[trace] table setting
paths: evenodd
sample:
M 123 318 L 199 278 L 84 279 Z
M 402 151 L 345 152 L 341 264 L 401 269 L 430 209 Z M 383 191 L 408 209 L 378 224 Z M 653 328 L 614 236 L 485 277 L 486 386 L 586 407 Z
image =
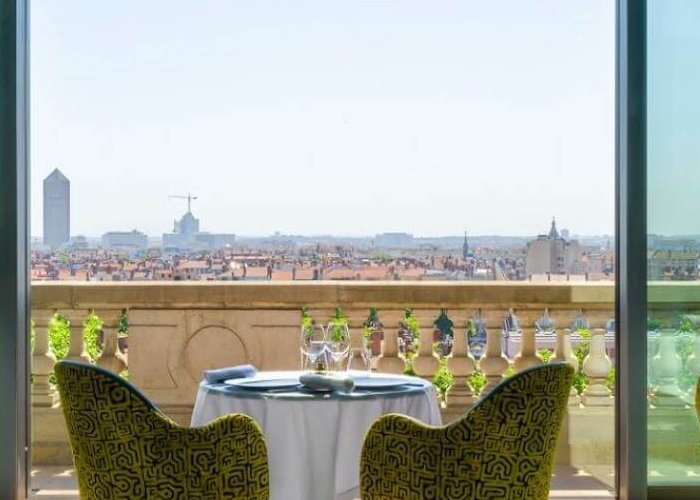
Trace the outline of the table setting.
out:
M 230 413 L 242 413 L 250 416 L 261 426 L 267 440 L 270 474 L 271 499 L 324 500 L 354 498 L 358 496 L 360 452 L 365 434 L 375 420 L 383 414 L 396 413 L 410 416 L 430 425 L 441 425 L 441 420 L 436 390 L 431 382 L 416 377 L 373 372 L 371 368 L 371 347 L 368 341 L 352 352 L 347 324 L 331 323 L 326 327 L 314 324 L 302 325 L 300 338 L 301 370 L 289 371 L 257 371 L 251 364 L 206 371 L 199 386 L 191 422 L 193 427 L 206 425 L 220 416 Z M 353 354 L 361 361 L 353 364 Z M 365 369 L 351 369 L 359 364 Z

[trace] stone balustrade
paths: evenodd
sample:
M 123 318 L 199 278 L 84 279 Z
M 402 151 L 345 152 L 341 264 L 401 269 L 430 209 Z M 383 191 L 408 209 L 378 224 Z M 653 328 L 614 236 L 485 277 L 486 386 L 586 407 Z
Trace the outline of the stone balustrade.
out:
M 42 429 L 51 422 L 61 428 L 55 389 L 50 382 L 55 357 L 49 348 L 48 329 L 51 318 L 58 313 L 69 320 L 70 335 L 67 358 L 88 360 L 82 326 L 89 313 L 102 319 L 102 352 L 96 363 L 119 374 L 127 368 L 129 379 L 156 402 L 163 411 L 182 424 L 188 424 L 201 374 L 205 369 L 249 362 L 262 370 L 296 369 L 300 367 L 299 342 L 300 309 L 305 308 L 314 320 L 326 323 L 339 306 L 348 317 L 357 348 L 360 330 L 371 306 L 378 309 L 383 332 L 380 355 L 373 365 L 381 372 L 403 373 L 407 361 L 399 350 L 399 324 L 406 308 L 411 308 L 420 325 L 417 353 L 409 361 L 415 373 L 430 380 L 445 367 L 455 377 L 443 405 L 446 422 L 468 409 L 479 396 L 468 382 L 478 369 L 487 378 L 482 397 L 510 373 L 544 362 L 537 352 L 542 346 L 554 351 L 550 361 L 566 361 L 579 368 L 567 327 L 582 310 L 592 326 L 588 355 L 580 367 L 590 383 L 581 397 L 572 389 L 567 426 L 578 425 L 585 418 L 600 420 L 577 449 L 569 433 L 559 459 L 570 462 L 587 460 L 594 454 L 597 460 L 612 459 L 614 451 L 612 407 L 614 400 L 606 382 L 612 363 L 606 351 L 604 324 L 614 315 L 614 286 L 608 283 L 592 283 L 356 282 L 268 283 L 169 282 L 165 283 L 142 282 L 106 283 L 42 282 L 32 287 L 32 311 L 35 335 L 32 363 L 33 382 L 32 389 L 35 429 L 34 458 L 40 463 L 70 463 L 66 435 Z M 451 353 L 441 362 L 433 348 L 435 320 L 444 308 L 454 325 Z M 700 309 L 697 297 L 684 285 L 660 284 L 649 292 L 652 299 L 661 302 L 661 315 L 665 314 L 664 302 L 676 303 L 679 292 L 688 299 L 687 311 Z M 479 308 L 488 330 L 485 354 L 478 360 L 470 353 L 466 325 Z M 519 350 L 510 360 L 504 353 L 503 317 L 513 308 L 520 319 Z M 535 333 L 535 322 L 547 307 L 559 327 L 555 335 L 545 341 Z M 128 316 L 128 354 L 120 352 L 117 325 L 125 312 Z M 610 429 L 600 437 L 600 426 Z
M 52 407 L 56 402 L 56 396 L 55 387 L 50 382 L 50 378 L 56 359 L 54 353 L 50 350 L 49 337 L 49 329 L 50 323 L 55 315 L 55 311 L 50 309 L 34 309 L 32 312 L 33 326 L 35 334 L 31 362 L 31 370 L 33 378 L 32 385 L 32 402 L 34 406 L 45 407 Z

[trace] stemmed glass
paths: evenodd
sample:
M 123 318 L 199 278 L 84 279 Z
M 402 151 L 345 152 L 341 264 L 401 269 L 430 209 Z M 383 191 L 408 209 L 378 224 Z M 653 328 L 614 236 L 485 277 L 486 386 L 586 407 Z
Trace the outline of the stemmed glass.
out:
M 350 337 L 348 325 L 346 323 L 332 322 L 327 325 L 327 345 L 329 349 L 332 360 L 333 359 L 336 371 L 340 371 L 340 366 L 342 361 L 348 354 L 350 347 Z
M 319 370 L 321 368 L 317 364 L 326 352 L 326 331 L 322 325 L 310 324 L 301 326 L 301 337 L 300 348 L 302 354 L 308 362 L 301 368 L 304 368 L 310 364 L 313 369 Z

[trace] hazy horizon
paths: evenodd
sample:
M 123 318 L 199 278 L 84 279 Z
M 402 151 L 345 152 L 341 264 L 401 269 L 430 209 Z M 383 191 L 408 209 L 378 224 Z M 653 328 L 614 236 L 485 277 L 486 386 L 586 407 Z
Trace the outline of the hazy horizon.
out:
M 371 239 L 379 235 L 387 233 L 395 233 L 399 231 L 384 231 L 380 233 L 366 234 L 300 233 L 296 232 L 286 233 L 280 233 L 280 237 L 324 238 Z M 541 235 L 547 234 L 547 230 L 539 233 L 517 235 L 515 234 L 468 234 L 468 239 L 507 238 L 521 239 L 534 238 Z M 464 234 L 423 235 L 410 233 L 415 239 L 431 239 L 452 238 L 463 239 Z M 614 238 L 614 234 L 608 233 L 581 234 L 570 232 L 569 238 Z M 276 236 L 273 234 L 232 233 L 238 238 L 247 239 L 269 238 Z M 104 233 L 112 231 L 108 230 L 98 234 L 72 234 L 71 237 L 84 237 L 92 239 L 100 239 Z M 144 233 L 150 239 L 161 238 L 163 234 L 154 234 Z M 656 235 L 666 237 L 689 237 L 694 235 L 675 235 L 671 236 L 663 235 Z M 32 235 L 31 239 L 41 239 L 41 235 Z M 137 228 L 133 228 L 130 230 L 123 230 L 127 232 L 131 231 Z M 564 227 L 559 230 L 568 229 L 569 228 Z
M 599 0 L 571 4 L 557 0 L 481 2 L 475 1 L 361 0 L 357 2 L 302 0 L 293 2 L 137 1 L 31 0 L 31 81 L 32 233 L 42 235 L 42 181 L 56 166 L 71 180 L 72 208 L 71 234 L 99 237 L 103 232 L 139 230 L 153 237 L 172 230 L 173 220 L 185 213 L 185 203 L 167 195 L 196 194 L 192 212 L 201 220 L 201 230 L 255 237 L 275 233 L 372 235 L 384 232 L 406 232 L 422 237 L 469 233 L 527 237 L 547 232 L 552 215 L 573 234 L 599 236 L 614 232 L 614 2 Z

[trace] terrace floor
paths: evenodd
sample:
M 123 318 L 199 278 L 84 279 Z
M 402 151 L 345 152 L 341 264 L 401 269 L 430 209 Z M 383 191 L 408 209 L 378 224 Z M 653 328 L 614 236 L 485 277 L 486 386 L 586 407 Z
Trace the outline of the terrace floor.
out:
M 607 499 L 614 498 L 611 489 L 613 480 L 612 471 L 605 467 L 589 472 L 576 469 L 570 466 L 563 465 L 555 467 L 550 498 L 558 500 L 577 499 Z M 74 472 L 72 468 L 49 466 L 34 468 L 32 472 L 32 492 L 31 499 L 42 500 L 69 500 L 78 499 L 78 493 L 76 488 Z M 606 482 L 600 481 L 601 476 Z

